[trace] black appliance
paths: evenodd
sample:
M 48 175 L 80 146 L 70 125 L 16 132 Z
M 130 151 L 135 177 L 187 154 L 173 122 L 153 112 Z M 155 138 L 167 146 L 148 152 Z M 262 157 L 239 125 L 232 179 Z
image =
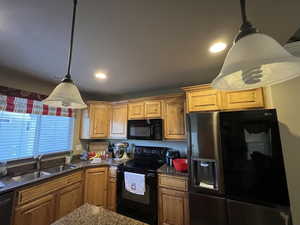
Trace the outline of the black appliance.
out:
M 146 120 L 130 120 L 128 121 L 127 132 L 127 139 L 146 140 L 162 140 L 163 136 L 162 121 L 162 119 L 150 119 Z
M 8 192 L 10 193 L 1 194 L 0 197 L 0 223 L 4 225 L 10 225 L 11 223 L 12 210 L 13 196 L 13 192 Z
M 288 192 L 279 132 L 277 117 L 275 108 L 266 110 L 251 110 L 247 111 L 190 113 L 187 117 L 189 141 L 189 186 L 190 208 L 191 225 L 290 225 L 291 221 Z
M 158 147 L 149 147 L 135 146 L 134 159 L 127 162 L 118 166 L 117 175 L 117 193 L 118 197 L 117 204 L 117 212 L 152 225 L 156 225 L 158 218 L 157 213 L 158 209 L 157 204 L 157 174 L 156 170 L 160 167 L 165 163 L 165 156 L 167 149 Z M 145 194 L 143 195 L 134 194 L 126 190 L 125 184 L 124 173 L 129 172 L 145 175 Z
M 166 163 L 170 166 L 172 167 L 173 165 L 173 160 L 179 158 L 180 158 L 180 153 L 179 151 L 169 150 L 168 150 L 166 154 Z

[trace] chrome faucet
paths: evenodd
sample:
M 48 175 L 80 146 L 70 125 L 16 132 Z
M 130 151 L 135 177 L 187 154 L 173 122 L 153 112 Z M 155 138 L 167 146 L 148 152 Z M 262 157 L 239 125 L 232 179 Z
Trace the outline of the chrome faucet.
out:
M 36 167 L 39 172 L 41 169 L 41 161 L 43 157 L 43 155 L 39 155 L 34 158 L 36 161 Z

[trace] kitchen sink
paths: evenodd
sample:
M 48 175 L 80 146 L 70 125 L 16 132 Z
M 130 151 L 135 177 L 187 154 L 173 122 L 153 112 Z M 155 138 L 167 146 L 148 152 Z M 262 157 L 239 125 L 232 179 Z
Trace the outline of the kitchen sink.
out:
M 24 182 L 33 180 L 39 178 L 48 176 L 52 175 L 52 173 L 44 171 L 38 171 L 34 172 L 26 174 L 19 176 L 11 177 L 10 180 L 16 182 Z
M 70 164 L 72 165 L 61 165 L 56 167 L 45 169 L 46 172 L 54 173 L 58 173 L 68 170 L 76 169 L 77 167 L 77 166 Z

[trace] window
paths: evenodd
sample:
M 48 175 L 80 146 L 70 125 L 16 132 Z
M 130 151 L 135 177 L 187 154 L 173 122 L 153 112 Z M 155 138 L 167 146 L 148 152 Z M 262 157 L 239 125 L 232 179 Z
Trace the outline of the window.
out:
M 74 122 L 74 117 L 69 117 L 55 116 L 31 114 L 20 113 L 1 111 L 0 114 L 0 161 L 7 161 L 17 159 L 33 157 L 34 155 L 45 154 L 67 151 L 72 150 L 72 142 Z

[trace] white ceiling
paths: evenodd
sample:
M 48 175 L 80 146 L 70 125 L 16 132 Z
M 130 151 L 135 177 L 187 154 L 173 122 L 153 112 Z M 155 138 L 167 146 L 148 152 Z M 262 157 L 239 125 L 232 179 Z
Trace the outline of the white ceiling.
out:
M 115 96 L 173 88 L 193 84 L 208 83 L 217 75 L 224 59 L 225 53 L 213 55 L 208 52 L 209 46 L 216 41 L 221 40 L 230 44 L 240 25 L 239 0 L 234 0 L 225 1 L 215 0 L 204 1 L 198 0 L 79 0 L 72 72 L 73 78 L 82 91 L 105 96 Z M 51 82 L 58 82 L 66 72 L 67 57 L 72 9 L 72 0 L 0 0 L 0 67 L 12 69 L 33 77 Z M 285 43 L 289 38 L 300 26 L 299 10 L 300 6 L 300 0 L 287 0 L 283 1 L 273 0 L 248 0 L 249 16 L 250 20 L 263 32 L 272 36 L 281 43 Z M 99 71 L 107 73 L 108 79 L 104 81 L 98 81 L 92 76 Z

